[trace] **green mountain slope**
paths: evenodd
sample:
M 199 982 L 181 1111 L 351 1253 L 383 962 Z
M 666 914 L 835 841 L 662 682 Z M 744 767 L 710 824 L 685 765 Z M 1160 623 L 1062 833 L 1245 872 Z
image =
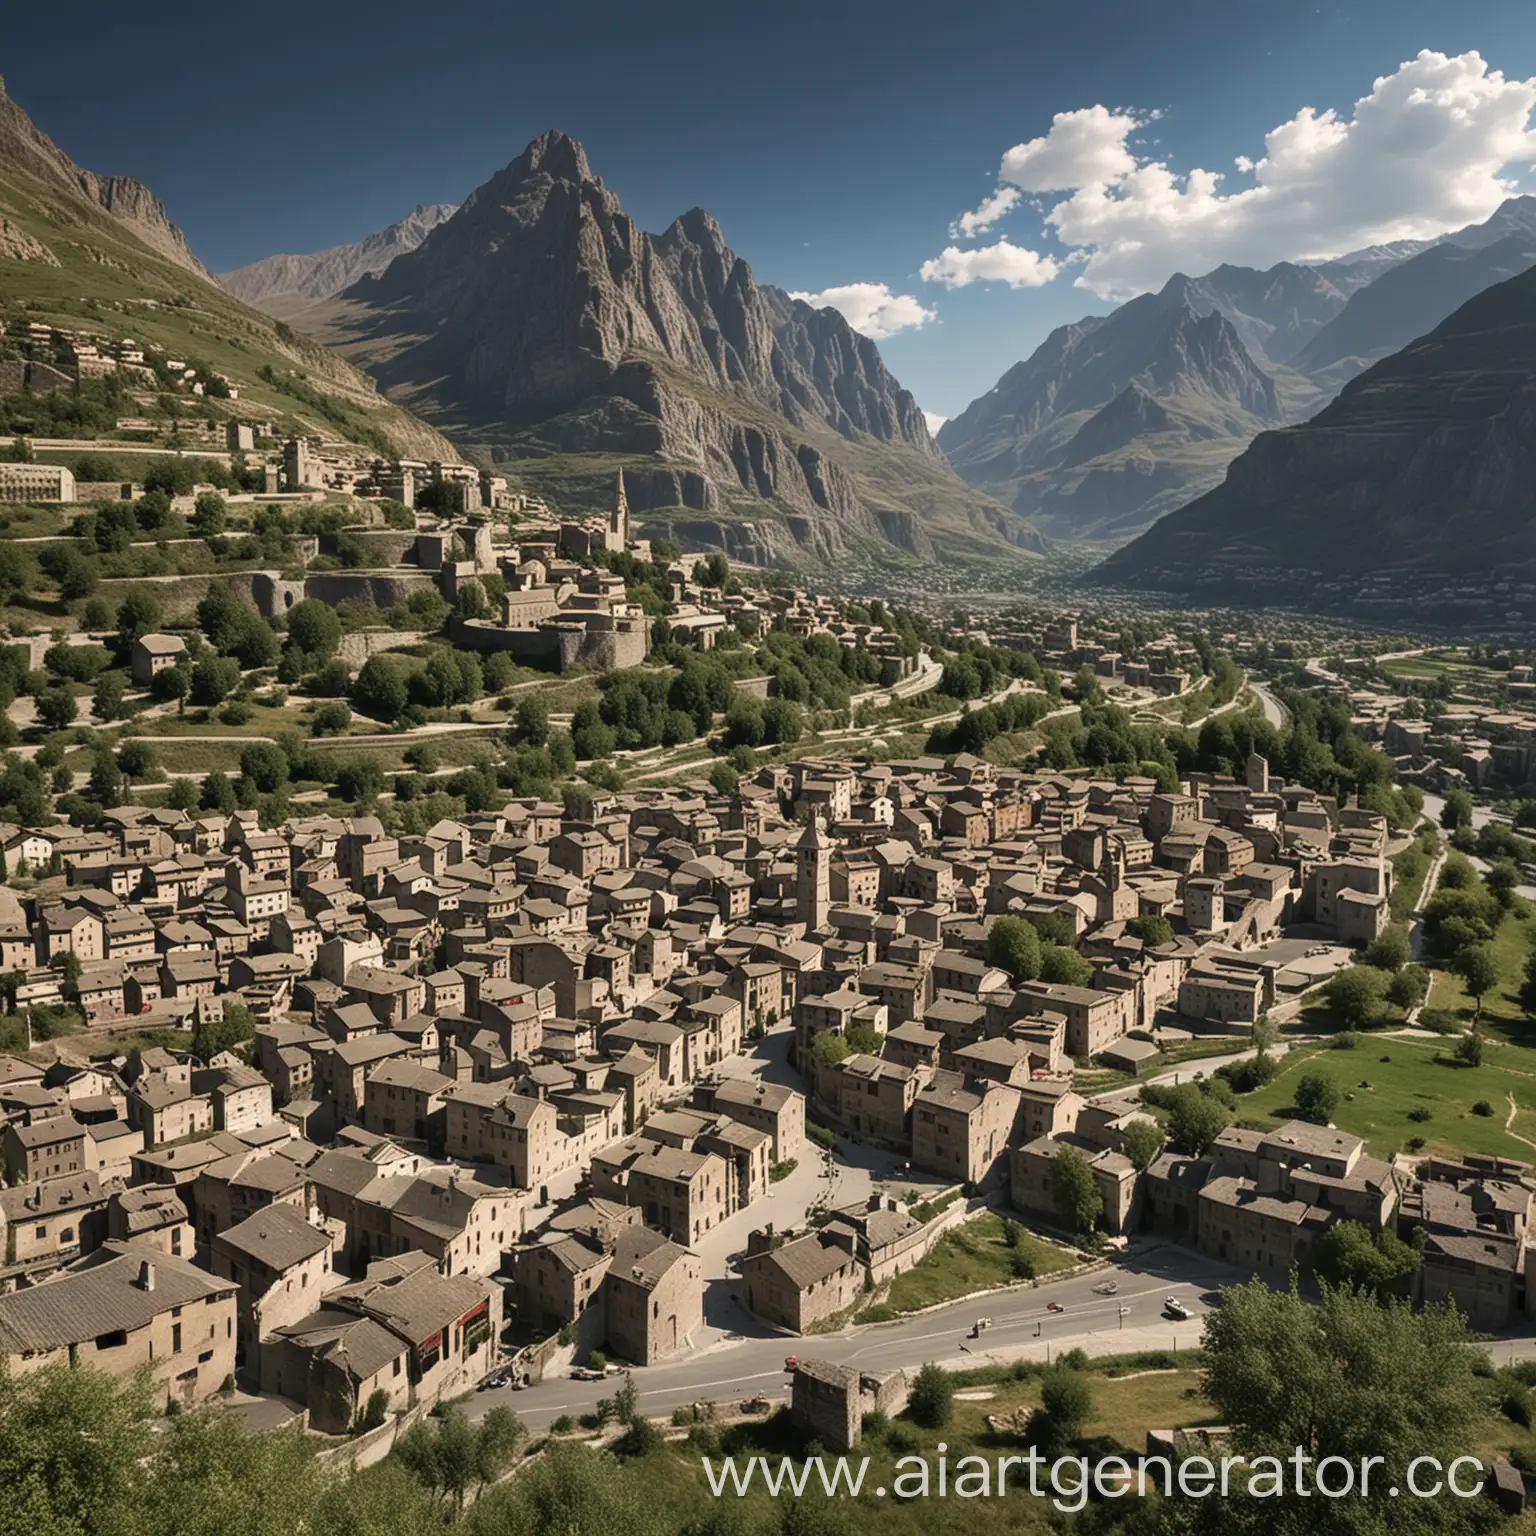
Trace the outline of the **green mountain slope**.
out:
M 376 450 L 428 458 L 458 457 L 442 434 L 379 394 L 371 380 L 312 340 L 235 299 L 210 280 L 159 203 L 139 182 L 82 171 L 40 131 L 0 87 L 0 299 L 8 321 L 41 322 L 116 339 L 126 338 L 224 374 L 239 387 L 239 412 Z

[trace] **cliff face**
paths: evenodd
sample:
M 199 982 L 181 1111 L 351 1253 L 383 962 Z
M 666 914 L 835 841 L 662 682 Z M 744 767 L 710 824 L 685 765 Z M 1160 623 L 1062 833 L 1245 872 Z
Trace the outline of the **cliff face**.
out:
M 396 257 L 415 249 L 430 231 L 457 211 L 454 204 L 419 205 L 408 216 L 361 240 L 305 255 L 276 254 L 231 272 L 217 274 L 216 281 L 237 297 L 260 308 L 281 295 L 321 301 L 338 293 L 366 275 L 382 272 Z
M 1098 579 L 1177 591 L 1304 595 L 1321 581 L 1358 579 L 1472 581 L 1487 595 L 1494 580 L 1529 581 L 1536 570 L 1536 533 L 1530 516 L 1530 487 L 1536 474 L 1536 271 L 1528 271 L 1477 295 L 1434 330 L 1353 380 L 1334 403 L 1305 425 L 1262 434 L 1232 465 L 1222 486 L 1165 518 L 1098 568 Z
M 926 557 L 939 545 L 1041 547 L 1032 528 L 956 478 L 931 438 L 915 400 L 888 372 L 875 345 L 832 310 L 817 311 L 756 279 L 707 213 L 694 208 L 655 237 L 636 228 L 615 196 L 592 172 L 581 145 L 558 132 L 537 140 L 412 250 L 349 288 L 333 306 L 295 320 L 316 325 L 395 396 L 432 419 L 451 423 L 517 474 L 558 494 L 554 480 L 582 475 L 581 457 L 600 454 L 628 459 L 653 517 L 707 510 L 754 522 L 753 547 L 773 545 L 777 559 L 823 559 L 880 541 Z M 754 525 L 778 520 L 771 534 Z
M 1436 245 L 1392 268 L 1351 296 L 1343 310 L 1314 336 L 1296 358 L 1294 365 L 1316 378 L 1333 380 L 1340 386 L 1372 363 L 1406 346 L 1476 294 L 1529 268 L 1536 260 L 1536 231 L 1508 234 L 1497 240 L 1468 247 L 1449 242 Z
M 191 252 L 183 233 L 169 218 L 161 201 L 135 178 L 120 176 L 102 176 L 80 167 L 31 121 L 30 117 L 4 93 L 4 82 L 0 79 L 0 162 L 51 182 L 94 205 L 131 231 L 144 245 L 175 264 L 206 279 L 207 273 Z M 21 259 L 48 259 L 35 252 Z
M 239 387 L 241 410 L 279 422 L 283 430 L 324 433 L 377 453 L 384 443 L 402 455 L 427 459 L 459 457 L 450 443 L 437 431 L 379 395 L 375 384 L 337 355 L 240 301 L 208 278 L 152 193 L 130 177 L 102 178 L 82 170 L 0 90 L 0 292 L 38 319 L 69 327 L 79 325 L 78 297 L 91 299 L 90 331 L 106 337 L 128 337 L 170 355 L 210 360 Z M 302 395 L 281 385 L 292 374 L 305 381 Z
M 1066 537 L 1110 537 L 1153 520 L 1159 513 L 1216 483 L 1230 458 L 1263 427 L 1285 419 L 1274 381 L 1254 360 L 1234 326 L 1217 307 L 1196 308 L 1182 279 L 1160 293 L 1133 300 L 1111 315 L 1060 328 L 1025 362 L 1006 373 L 995 388 L 940 430 L 939 444 L 966 480 L 984 487 L 1054 534 Z

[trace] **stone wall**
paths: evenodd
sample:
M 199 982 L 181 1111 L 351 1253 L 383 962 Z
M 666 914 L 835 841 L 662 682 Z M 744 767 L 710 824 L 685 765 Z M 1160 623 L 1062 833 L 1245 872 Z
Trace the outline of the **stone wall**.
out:
M 414 592 L 436 588 L 436 581 L 430 573 L 408 570 L 391 571 L 340 571 L 308 574 L 304 580 L 304 595 L 335 607 L 344 602 L 360 603 L 382 609 L 388 609 L 405 603 Z
M 397 650 L 417 644 L 425 638 L 428 632 L 419 630 L 400 630 L 381 628 L 349 632 L 343 635 L 337 654 L 355 672 L 369 657 L 382 651 Z
M 347 529 L 337 533 L 319 535 L 319 553 L 336 555 L 339 541 L 343 538 L 357 543 L 365 550 L 370 570 L 400 566 L 409 554 L 414 557 L 417 541 L 416 530 L 384 529 Z
M 501 652 L 510 656 L 520 665 L 562 673 L 579 663 L 595 671 L 619 670 L 641 665 L 649 651 L 647 627 L 617 630 L 588 629 L 584 622 L 577 621 L 548 624 L 535 629 L 508 629 L 488 621 L 455 622 L 451 632 L 455 646 L 482 653 Z

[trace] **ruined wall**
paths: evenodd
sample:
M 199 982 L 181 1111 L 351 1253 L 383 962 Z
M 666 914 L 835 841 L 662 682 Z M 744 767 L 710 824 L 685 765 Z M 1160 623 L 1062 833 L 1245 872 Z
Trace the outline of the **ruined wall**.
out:
M 414 592 L 437 588 L 433 574 L 410 570 L 390 571 L 339 571 L 308 574 L 304 580 L 304 595 L 335 607 L 344 602 L 360 603 L 386 609 L 405 603 Z
M 340 532 L 324 534 L 319 537 L 319 553 L 336 556 L 340 539 L 355 541 L 365 551 L 368 569 L 382 569 L 401 565 L 409 554 L 413 564 L 418 535 L 413 530 L 377 529 L 347 529 Z
M 351 669 L 356 670 L 371 656 L 382 651 L 402 649 L 418 643 L 426 637 L 427 631 L 378 628 L 351 632 L 343 635 L 337 654 Z

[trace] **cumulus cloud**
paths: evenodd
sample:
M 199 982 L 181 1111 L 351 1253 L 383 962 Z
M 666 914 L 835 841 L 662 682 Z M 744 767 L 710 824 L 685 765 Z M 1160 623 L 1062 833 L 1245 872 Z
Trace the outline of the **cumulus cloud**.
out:
M 1488 217 L 1517 186 L 1507 173 L 1536 162 L 1536 80 L 1507 79 L 1474 51 L 1455 56 L 1425 50 L 1373 84 L 1348 113 L 1305 107 L 1266 135 L 1262 156 L 1235 155 L 1235 181 L 1200 167 L 1183 173 L 1135 151 L 1131 135 L 1161 115 L 1097 107 L 1056 115 L 1048 134 L 1008 150 L 1001 164 L 998 191 L 956 230 L 984 229 L 1020 200 L 1002 201 L 1006 193 L 1071 193 L 1047 209 L 1045 223 L 1082 267 L 1077 283 L 1107 300 L 1159 287 L 1175 270 L 1202 273 L 1225 262 L 1262 267 L 1284 260 L 1319 260 L 1369 245 L 1403 238 L 1430 238 Z M 923 277 L 955 286 L 987 278 L 1026 287 L 991 252 L 946 252 L 923 267 Z M 1034 257 L 1036 272 L 1067 264 L 1049 257 Z
M 921 265 L 920 274 L 925 281 L 938 282 L 951 289 L 962 288 L 979 281 L 1001 281 L 1016 289 L 1039 287 L 1051 281 L 1060 270 L 1060 264 L 1050 257 L 1001 239 L 993 245 L 967 251 L 953 246 Z
M 949 418 L 945 415 L 925 410 L 922 413 L 930 435 L 936 436 L 939 430 Z
M 875 340 L 884 339 L 901 331 L 920 327 L 934 317 L 934 312 L 913 296 L 896 294 L 884 283 L 853 283 L 827 288 L 818 293 L 794 292 L 790 296 L 817 308 L 831 307 L 842 314 L 852 328 Z
M 951 236 L 957 238 L 970 238 L 989 228 L 1018 202 L 1022 194 L 1016 187 L 1002 186 L 982 202 L 976 210 L 962 214 L 950 227 Z
M 1012 147 L 1003 157 L 999 180 L 1029 193 L 1068 190 L 1117 180 L 1134 170 L 1138 162 L 1125 141 L 1142 123 L 1134 115 L 1100 106 L 1055 114 L 1049 134 Z

